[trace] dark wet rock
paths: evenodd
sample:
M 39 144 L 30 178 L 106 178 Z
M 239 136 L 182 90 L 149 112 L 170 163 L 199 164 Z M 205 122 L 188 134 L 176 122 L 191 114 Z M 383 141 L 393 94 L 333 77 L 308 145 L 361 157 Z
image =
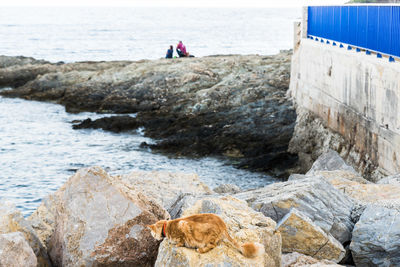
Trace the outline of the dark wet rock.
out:
M 44 72 L 31 79 L 22 86 L 0 93 L 6 96 L 22 97 L 28 99 L 55 101 L 65 106 L 67 111 L 72 112 L 86 111 L 116 113 L 138 113 L 133 125 L 145 126 L 145 136 L 160 140 L 155 144 L 149 145 L 153 149 L 186 156 L 222 155 L 234 159 L 238 167 L 271 172 L 276 175 L 286 176 L 285 171 L 298 160 L 296 156 L 287 152 L 288 144 L 293 132 L 296 116 L 292 103 L 285 95 L 289 84 L 291 51 L 284 51 L 274 56 L 224 56 L 169 60 L 145 60 L 134 62 L 84 62 L 65 64 L 47 64 Z M 115 119 L 96 122 L 86 121 L 81 127 L 98 124 L 102 129 L 119 131 L 123 126 L 115 126 Z M 0 71 L 7 73 L 11 76 L 19 74 L 9 68 L 0 68 Z M 8 86 L 16 86 L 10 82 Z
M 113 116 L 111 117 L 106 117 L 95 120 L 87 119 L 77 124 L 73 125 L 73 129 L 101 129 L 114 132 L 119 132 L 137 129 L 141 125 L 137 123 L 136 118 L 129 116 Z

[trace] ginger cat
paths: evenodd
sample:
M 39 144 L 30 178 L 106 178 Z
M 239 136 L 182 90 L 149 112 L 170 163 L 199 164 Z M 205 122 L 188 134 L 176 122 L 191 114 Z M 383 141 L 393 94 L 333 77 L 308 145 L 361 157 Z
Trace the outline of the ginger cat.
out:
M 166 237 L 167 238 L 178 247 L 184 246 L 190 248 L 196 248 L 197 251 L 201 253 L 205 253 L 216 247 L 221 240 L 227 239 L 246 257 L 252 258 L 262 254 L 265 250 L 264 246 L 259 243 L 245 243 L 241 245 L 236 242 L 229 234 L 225 223 L 220 217 L 214 214 L 198 214 L 173 220 L 161 220 L 152 225 L 147 225 L 147 227 L 151 229 L 151 233 L 154 238 L 158 240 L 161 240 Z

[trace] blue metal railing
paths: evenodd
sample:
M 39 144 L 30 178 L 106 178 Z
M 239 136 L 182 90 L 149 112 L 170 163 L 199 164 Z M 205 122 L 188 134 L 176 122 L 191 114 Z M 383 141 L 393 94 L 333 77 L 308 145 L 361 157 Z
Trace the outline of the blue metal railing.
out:
M 395 56 L 400 58 L 400 6 L 382 6 L 374 5 L 372 6 L 312 6 L 308 7 L 308 35 L 314 36 L 347 44 L 368 50 Z

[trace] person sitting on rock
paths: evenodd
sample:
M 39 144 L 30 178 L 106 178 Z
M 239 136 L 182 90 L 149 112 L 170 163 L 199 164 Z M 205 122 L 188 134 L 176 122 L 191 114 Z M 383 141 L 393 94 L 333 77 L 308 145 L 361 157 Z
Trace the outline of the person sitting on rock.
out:
M 173 47 L 171 44 L 170 47 L 167 51 L 166 58 L 173 58 Z
M 177 44 L 176 50 L 180 58 L 181 57 L 187 57 L 188 55 L 188 53 L 187 53 L 185 45 L 181 42 L 183 41 L 179 41 L 178 46 Z

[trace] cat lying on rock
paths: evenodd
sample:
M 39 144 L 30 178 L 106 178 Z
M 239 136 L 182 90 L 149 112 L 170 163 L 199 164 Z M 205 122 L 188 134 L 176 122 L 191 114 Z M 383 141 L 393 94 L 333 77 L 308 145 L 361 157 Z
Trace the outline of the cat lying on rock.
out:
M 214 214 L 198 214 L 172 220 L 161 220 L 152 225 L 146 226 L 151 229 L 151 234 L 155 239 L 160 240 L 167 238 L 174 244 L 179 247 L 195 248 L 200 253 L 205 253 L 216 247 L 221 240 L 227 240 L 233 244 L 245 257 L 252 258 L 262 254 L 265 250 L 264 246 L 258 242 L 240 244 L 231 237 L 227 231 L 226 225 L 220 217 Z

